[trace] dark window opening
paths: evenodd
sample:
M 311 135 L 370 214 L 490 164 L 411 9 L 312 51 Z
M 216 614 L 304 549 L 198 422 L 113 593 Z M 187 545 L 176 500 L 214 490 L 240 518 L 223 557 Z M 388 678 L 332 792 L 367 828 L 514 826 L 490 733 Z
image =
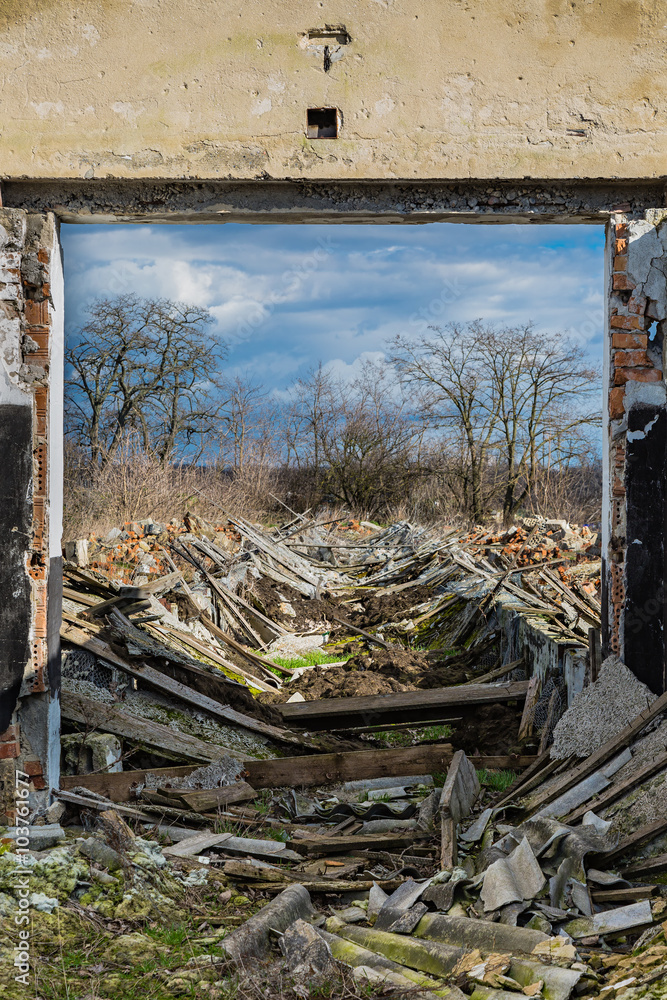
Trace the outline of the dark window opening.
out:
M 349 33 L 344 25 L 326 25 L 324 28 L 310 29 L 307 34 L 308 40 L 316 42 L 324 42 L 330 45 L 345 45 L 350 44 L 351 40 Z
M 307 111 L 307 137 L 315 139 L 328 138 L 338 138 L 338 112 L 336 108 L 309 108 Z

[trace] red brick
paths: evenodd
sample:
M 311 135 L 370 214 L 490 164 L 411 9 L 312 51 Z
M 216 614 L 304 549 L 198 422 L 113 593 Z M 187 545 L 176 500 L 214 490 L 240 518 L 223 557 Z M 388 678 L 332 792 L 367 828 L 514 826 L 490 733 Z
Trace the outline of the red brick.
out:
M 632 313 L 643 315 L 645 312 L 647 301 L 646 297 L 642 295 L 636 296 L 633 295 L 630 299 L 627 306 L 628 311 Z
M 0 734 L 0 742 L 14 741 L 18 741 L 19 737 L 19 725 L 15 724 L 9 726 L 7 730 L 6 729 L 4 733 Z
M 653 382 L 658 382 L 662 380 L 662 372 L 651 368 L 617 368 L 615 372 L 614 382 L 617 387 L 623 385 L 628 381 Z
M 615 241 L 615 254 L 626 254 L 628 247 L 628 240 L 625 238 L 622 239 L 618 238 Z
M 609 398 L 609 413 L 610 419 L 620 419 L 624 413 L 624 387 L 618 387 L 610 389 Z
M 0 743 L 0 760 L 5 759 L 14 759 L 19 757 L 20 753 L 20 748 L 18 742 L 7 741 Z
M 641 318 L 635 315 L 631 316 L 615 315 L 610 317 L 610 327 L 615 328 L 633 330 L 642 328 Z
M 48 301 L 37 302 L 32 300 L 25 300 L 25 320 L 29 325 L 44 326 L 48 327 L 49 321 Z
M 633 290 L 635 287 L 634 283 L 624 274 L 614 274 L 612 280 L 613 289 L 618 291 L 625 290 Z
M 627 223 L 618 223 L 615 228 L 615 237 L 618 239 L 627 239 L 629 232 Z
M 618 349 L 641 348 L 646 348 L 648 341 L 648 335 L 643 333 L 618 332 L 614 332 L 612 338 L 612 347 Z
M 627 263 L 628 259 L 626 255 L 619 255 L 617 254 L 614 259 L 614 271 L 619 272 L 625 272 L 627 268 Z
M 614 355 L 613 359 L 615 367 L 650 367 L 652 366 L 646 350 L 617 350 Z
M 24 762 L 23 769 L 24 771 L 31 776 L 40 775 L 43 773 L 41 762 L 38 760 L 27 760 Z
M 41 776 L 34 776 L 31 780 L 33 787 L 37 790 L 42 790 L 47 787 L 45 779 Z

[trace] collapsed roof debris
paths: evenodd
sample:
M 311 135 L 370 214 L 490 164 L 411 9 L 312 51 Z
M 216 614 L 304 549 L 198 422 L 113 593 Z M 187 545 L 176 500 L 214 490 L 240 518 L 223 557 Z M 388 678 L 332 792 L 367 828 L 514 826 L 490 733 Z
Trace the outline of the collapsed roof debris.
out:
M 96 921 L 107 942 L 100 959 L 101 996 L 121 967 L 152 951 L 148 931 L 172 912 L 197 921 L 192 953 L 178 968 L 161 957 L 163 993 L 221 997 L 232 968 L 269 970 L 284 959 L 297 995 L 314 977 L 347 976 L 404 995 L 507 999 L 518 995 L 551 998 L 649 995 L 667 971 L 667 946 L 664 939 L 666 854 L 667 696 L 655 699 L 636 685 L 620 711 L 603 704 L 625 667 L 610 662 L 569 706 L 558 670 L 535 672 L 530 647 L 517 648 L 506 609 L 533 616 L 569 645 L 587 652 L 590 630 L 600 623 L 595 537 L 540 522 L 502 533 L 312 523 L 301 518 L 270 533 L 235 517 L 219 527 L 189 517 L 183 524 L 129 526 L 125 532 L 73 548 L 80 558 L 66 566 L 63 686 L 67 770 L 52 806 L 32 829 L 36 851 L 28 865 L 33 903 L 46 927 L 50 918 Z M 11 849 L 0 857 L 3 913 L 11 908 L 16 857 Z M 600 732 L 582 734 L 579 719 L 598 705 Z

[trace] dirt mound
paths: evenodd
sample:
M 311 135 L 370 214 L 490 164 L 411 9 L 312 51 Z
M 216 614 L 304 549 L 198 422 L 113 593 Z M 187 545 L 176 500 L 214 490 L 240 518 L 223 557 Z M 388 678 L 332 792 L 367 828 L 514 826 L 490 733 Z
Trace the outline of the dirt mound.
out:
M 301 693 L 307 702 L 318 699 L 360 696 L 382 694 L 409 690 L 410 688 L 393 678 L 371 670 L 356 669 L 348 665 L 353 661 L 349 661 L 345 665 L 326 668 L 316 667 L 310 669 L 289 684 L 279 692 L 259 695 L 262 702 L 274 703 L 285 702 L 296 692 Z
M 386 678 L 394 679 L 407 689 L 412 689 L 421 686 L 421 681 L 425 672 L 429 670 L 431 666 L 428 659 L 424 653 L 400 648 L 393 648 L 389 650 L 374 650 L 368 653 L 357 654 L 347 661 L 346 669 L 374 673 Z
M 260 698 L 266 703 L 286 702 L 297 690 L 306 700 L 379 694 L 444 686 L 466 679 L 463 669 L 444 667 L 426 653 L 399 648 L 356 654 L 341 666 L 315 667 L 304 672 L 300 677 L 286 685 L 282 691 Z
M 364 612 L 352 609 L 345 615 L 353 624 L 363 627 L 378 625 L 393 620 L 400 620 L 408 610 L 420 604 L 433 599 L 433 588 L 422 585 L 389 595 L 375 594 L 369 595 L 362 591 L 358 596 L 358 601 L 364 605 Z
M 314 624 L 330 622 L 332 613 L 336 615 L 338 608 L 335 602 L 324 600 L 308 599 L 287 584 L 279 584 L 267 578 L 253 581 L 251 590 L 246 590 L 243 596 L 252 604 L 255 599 L 266 616 L 292 630 L 306 630 Z M 289 608 L 293 609 L 294 615 L 291 614 Z

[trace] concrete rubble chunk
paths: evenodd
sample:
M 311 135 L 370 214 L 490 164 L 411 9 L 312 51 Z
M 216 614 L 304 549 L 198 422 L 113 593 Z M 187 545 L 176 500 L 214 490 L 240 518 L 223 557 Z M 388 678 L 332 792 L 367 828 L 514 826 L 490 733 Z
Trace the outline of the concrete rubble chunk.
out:
M 224 939 L 224 951 L 235 963 L 243 965 L 254 959 L 263 959 L 269 954 L 271 945 L 271 936 L 277 932 L 282 933 L 296 921 L 300 919 L 306 920 L 314 914 L 309 892 L 302 885 L 296 884 L 288 887 L 266 905 L 246 922 Z
M 78 844 L 79 853 L 90 860 L 100 864 L 110 872 L 120 870 L 123 866 L 123 859 L 120 853 L 113 849 L 111 846 L 101 839 L 96 837 L 91 837 Z
M 27 834 L 20 836 L 27 836 L 28 844 L 30 850 L 39 852 L 48 850 L 56 846 L 65 837 L 65 833 L 62 827 L 57 823 L 29 826 Z M 10 827 L 4 836 L 14 840 L 19 836 L 18 830 L 23 828 L 17 827 Z
M 285 930 L 279 940 L 280 949 L 285 958 L 291 973 L 313 976 L 325 976 L 333 971 L 334 965 L 329 946 L 313 925 L 300 918 Z
M 478 948 L 483 955 L 495 952 L 508 952 L 530 955 L 536 945 L 549 939 L 549 935 L 539 931 L 506 925 L 486 920 L 474 920 L 467 917 L 444 914 L 426 914 L 413 933 L 420 938 L 468 949 Z
M 610 656 L 603 663 L 597 680 L 582 691 L 561 718 L 554 729 L 551 756 L 556 759 L 564 759 L 570 756 L 586 757 L 593 753 L 623 729 L 655 700 L 656 695 L 644 684 L 615 656 Z

